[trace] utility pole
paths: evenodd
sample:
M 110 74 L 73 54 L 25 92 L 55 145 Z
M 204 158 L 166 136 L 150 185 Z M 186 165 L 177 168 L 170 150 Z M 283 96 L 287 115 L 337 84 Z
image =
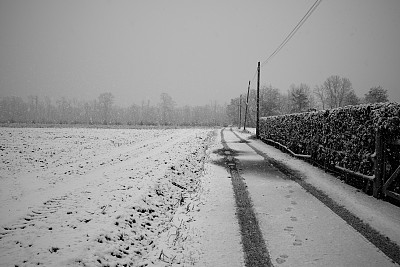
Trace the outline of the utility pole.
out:
M 249 94 L 250 84 L 250 80 L 249 83 L 247 92 L 246 105 L 245 111 L 244 126 L 244 130 L 246 130 L 247 113 L 248 107 Z
M 256 136 L 258 140 L 259 138 L 259 106 L 259 96 L 260 78 L 260 62 L 258 62 L 257 73 L 257 97 L 256 101 L 257 105 L 256 124 Z
M 241 126 L 241 113 L 242 115 L 241 106 L 241 99 L 242 95 L 240 95 L 239 100 L 239 127 L 238 127 L 240 130 Z

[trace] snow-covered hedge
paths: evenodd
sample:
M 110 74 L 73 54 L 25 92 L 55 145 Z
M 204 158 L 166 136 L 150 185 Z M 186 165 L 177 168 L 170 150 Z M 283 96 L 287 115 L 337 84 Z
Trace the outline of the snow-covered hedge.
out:
M 312 159 L 324 165 L 329 168 L 336 165 L 367 175 L 373 175 L 374 171 L 373 160 L 371 156 L 375 153 L 375 145 L 376 129 L 382 129 L 386 133 L 386 137 L 395 138 L 400 138 L 400 103 L 382 103 L 378 104 L 368 104 L 355 106 L 351 106 L 328 110 L 269 117 L 260 118 L 260 137 L 265 140 L 269 139 L 278 142 L 297 154 L 302 154 L 311 155 Z

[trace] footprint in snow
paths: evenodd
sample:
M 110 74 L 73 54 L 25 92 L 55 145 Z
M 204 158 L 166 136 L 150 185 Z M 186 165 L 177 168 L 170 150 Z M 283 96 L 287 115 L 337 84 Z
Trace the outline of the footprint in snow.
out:
M 280 255 L 276 260 L 276 261 L 279 265 L 280 264 L 284 263 L 288 257 L 288 255 L 284 254 Z
M 288 226 L 284 228 L 284 231 L 291 232 L 293 231 L 293 226 Z
M 302 240 L 298 239 L 295 239 L 295 241 L 293 243 L 294 246 L 301 246 L 302 244 Z

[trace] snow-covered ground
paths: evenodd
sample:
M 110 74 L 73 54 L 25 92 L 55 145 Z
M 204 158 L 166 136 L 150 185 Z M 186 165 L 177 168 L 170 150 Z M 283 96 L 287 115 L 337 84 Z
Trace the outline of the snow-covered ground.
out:
M 239 230 L 218 231 L 219 235 L 208 236 L 214 228 L 209 224 L 215 220 L 220 221 L 221 228 L 233 229 L 237 226 L 231 188 L 227 173 L 223 168 L 207 163 L 211 149 L 217 145 L 211 141 L 218 137 L 209 129 L 178 129 L 156 130 L 108 129 L 0 128 L 1 171 L 0 178 L 0 266 L 29 266 L 33 265 L 56 266 L 177 266 L 193 264 L 213 266 L 216 261 L 207 256 L 213 253 L 208 245 L 237 239 L 230 246 L 229 258 L 233 252 L 240 267 L 242 260 Z M 222 204 L 207 201 L 208 198 L 216 200 L 215 192 L 210 192 L 218 175 L 223 176 L 228 187 L 217 189 L 227 195 L 225 213 L 208 220 L 206 214 L 212 214 L 213 206 Z
M 253 146 L 261 151 L 266 155 L 284 164 L 293 170 L 299 172 L 306 181 L 324 192 L 336 202 L 347 209 L 365 222 L 369 224 L 379 232 L 388 237 L 397 244 L 400 244 L 400 231 L 397 230 L 400 228 L 400 209 L 396 206 L 385 201 L 375 198 L 364 193 L 358 189 L 351 186 L 345 183 L 336 177 L 299 159 L 293 157 L 273 147 L 266 144 L 259 140 L 249 140 L 251 134 L 244 133 L 236 130 L 237 134 L 250 141 Z
M 398 230 L 400 226 L 400 212 L 399 208 L 387 202 L 371 197 L 344 183 L 335 177 L 307 163 L 282 152 L 260 141 L 250 138 L 251 134 L 234 129 L 235 133 L 228 130 L 224 131 L 225 140 L 227 145 L 238 153 L 237 157 L 240 173 L 245 181 L 252 199 L 256 215 L 273 264 L 283 266 L 397 266 L 391 259 L 357 231 L 352 226 L 306 190 L 296 181 L 288 178 L 269 163 L 264 157 L 272 158 L 293 170 L 302 177 L 302 180 L 312 185 L 323 192 L 339 205 L 343 207 L 384 236 L 400 245 L 400 236 Z M 387 250 L 389 256 L 396 252 Z M 237 136 L 242 137 L 243 142 Z
M 208 129 L 112 129 L 0 128 L 0 266 L 244 266 L 245 259 L 230 174 L 223 165 L 223 158 L 215 152 L 222 148 L 220 131 Z M 322 219 L 317 219 L 323 213 L 319 212 L 314 216 L 304 216 L 314 210 L 309 207 L 311 201 L 327 214 L 323 219 L 330 221 L 329 215 L 338 222 L 336 215 L 310 196 L 293 181 L 283 177 L 271 180 L 267 172 L 259 173 L 265 160 L 236 138 L 230 131 L 225 136 L 228 146 L 241 152 L 237 158 L 243 162 L 252 162 L 256 164 L 254 168 L 240 170 L 248 187 L 262 230 L 268 229 L 263 235 L 274 264 L 290 266 L 297 259 L 303 259 L 313 251 L 310 239 L 306 237 L 317 232 L 308 233 L 307 225 L 319 223 L 326 227 Z M 252 145 L 266 155 L 300 172 L 306 181 L 325 192 L 334 200 L 380 232 L 398 244 L 400 240 L 398 229 L 400 222 L 399 208 L 385 202 L 372 198 L 341 182 L 334 177 L 308 164 L 250 137 L 255 132 L 250 128 L 250 133 L 235 132 Z M 346 253 L 340 239 L 335 249 L 342 252 L 329 256 L 330 247 L 325 246 L 328 252 L 321 257 L 326 260 Z M 268 194 L 271 199 L 267 202 L 266 191 L 278 188 L 273 183 L 284 183 L 282 194 Z M 365 243 L 360 235 L 345 225 L 337 229 L 339 238 L 344 229 Z M 270 232 L 275 217 L 282 221 Z M 360 247 L 351 245 L 355 239 L 350 238 L 348 244 L 352 249 Z M 325 248 L 314 242 L 315 249 Z M 354 262 L 359 265 L 368 260 Z M 343 262 L 351 263 L 344 257 Z M 321 244 L 328 240 L 324 237 Z M 252 159 L 247 158 L 253 152 Z M 332 262 L 334 267 L 339 262 Z

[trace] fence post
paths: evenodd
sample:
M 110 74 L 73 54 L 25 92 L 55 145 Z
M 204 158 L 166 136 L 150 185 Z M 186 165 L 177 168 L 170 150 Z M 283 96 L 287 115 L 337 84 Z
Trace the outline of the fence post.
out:
M 384 139 L 383 134 L 381 129 L 377 129 L 376 133 L 375 142 L 375 152 L 376 156 L 375 161 L 375 177 L 373 185 L 373 195 L 374 197 L 379 198 L 381 194 L 382 187 L 384 176 Z

